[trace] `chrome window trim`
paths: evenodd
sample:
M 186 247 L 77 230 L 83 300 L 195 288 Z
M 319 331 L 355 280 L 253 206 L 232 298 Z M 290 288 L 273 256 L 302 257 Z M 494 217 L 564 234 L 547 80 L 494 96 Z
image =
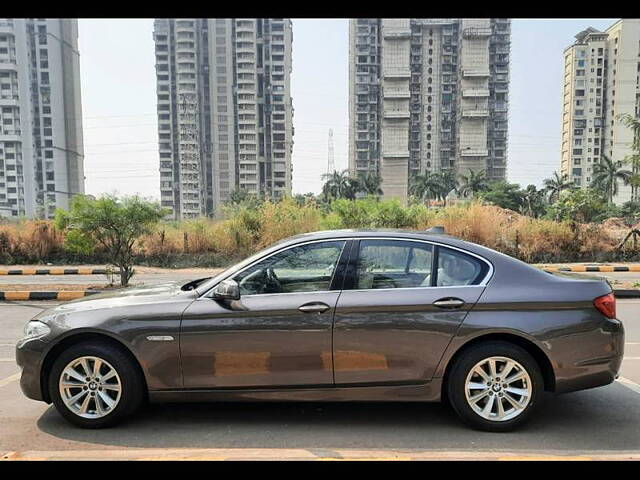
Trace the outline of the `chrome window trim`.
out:
M 373 292 L 388 291 L 427 289 L 456 288 L 485 287 L 493 275 L 494 271 L 493 265 L 490 261 L 483 257 L 467 250 L 437 241 L 403 237 L 383 237 L 375 236 L 357 237 L 348 236 L 341 237 L 310 240 L 286 246 L 258 259 L 254 262 L 237 271 L 233 271 L 223 278 L 197 298 L 209 298 L 209 294 L 219 283 L 232 277 L 250 268 L 256 264 L 286 250 L 297 247 L 309 244 L 326 242 L 341 241 L 346 242 L 343 246 L 338 261 L 341 257 L 345 247 L 349 241 L 372 240 L 392 240 L 408 242 L 417 242 L 440 246 L 444 248 L 448 248 L 474 257 L 488 265 L 489 269 L 482 281 L 477 284 L 471 285 L 449 286 L 427 286 L 373 289 L 325 290 L 313 292 L 293 292 L 266 294 L 254 294 L 246 296 L 269 295 L 285 295 L 305 293 L 327 293 L 335 291 L 341 292 L 348 291 L 352 292 L 375 291 Z M 333 280 L 334 270 L 330 284 L 330 286 Z
M 491 278 L 494 272 L 493 264 L 490 261 L 479 255 L 464 249 L 452 246 L 445 243 L 434 241 L 411 238 L 391 237 L 358 237 L 351 240 L 397 240 L 401 241 L 426 243 L 432 245 L 437 245 L 446 248 L 458 251 L 476 258 L 488 265 L 489 269 L 487 273 L 479 283 L 471 285 L 449 286 L 427 286 L 409 287 L 377 289 L 352 289 L 348 291 L 366 291 L 371 290 L 375 291 L 392 290 L 413 290 L 423 288 L 458 288 L 471 287 L 486 286 L 488 282 Z
M 296 248 L 304 245 L 318 243 L 334 242 L 343 241 L 344 243 L 338 256 L 338 263 L 344 252 L 344 248 L 352 238 L 331 238 L 329 239 L 323 239 L 311 240 L 286 246 L 258 259 L 254 262 L 236 271 L 231 272 L 230 274 L 222 279 L 208 290 L 202 294 L 199 298 L 209 298 L 209 293 L 221 282 L 241 273 L 259 263 L 275 255 L 290 249 Z M 297 294 L 305 293 L 307 294 L 314 293 L 320 293 L 339 292 L 342 290 L 317 290 L 319 291 L 301 292 L 289 292 L 277 293 L 255 294 L 249 294 L 244 296 L 282 295 Z M 329 282 L 329 287 L 333 282 L 333 280 L 338 264 L 337 262 Z

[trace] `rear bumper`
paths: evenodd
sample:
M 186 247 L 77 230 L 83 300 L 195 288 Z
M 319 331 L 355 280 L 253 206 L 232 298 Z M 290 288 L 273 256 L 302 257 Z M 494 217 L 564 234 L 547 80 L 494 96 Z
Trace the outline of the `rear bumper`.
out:
M 606 320 L 599 331 L 594 332 L 593 336 L 583 349 L 578 349 L 572 362 L 566 364 L 562 363 L 558 364 L 556 370 L 556 393 L 564 393 L 582 390 L 606 385 L 612 383 L 618 376 L 624 353 L 624 328 L 620 320 Z M 600 349 L 599 355 L 585 358 L 580 355 L 583 351 L 593 352 Z M 594 348 L 594 344 L 600 342 L 601 349 Z

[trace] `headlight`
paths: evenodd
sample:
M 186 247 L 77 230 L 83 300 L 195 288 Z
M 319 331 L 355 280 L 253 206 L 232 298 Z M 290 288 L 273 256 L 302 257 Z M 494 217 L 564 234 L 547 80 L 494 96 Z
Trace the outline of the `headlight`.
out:
M 38 338 L 46 335 L 50 333 L 50 328 L 45 324 L 37 320 L 33 320 L 28 322 L 24 329 L 24 339 L 29 339 Z

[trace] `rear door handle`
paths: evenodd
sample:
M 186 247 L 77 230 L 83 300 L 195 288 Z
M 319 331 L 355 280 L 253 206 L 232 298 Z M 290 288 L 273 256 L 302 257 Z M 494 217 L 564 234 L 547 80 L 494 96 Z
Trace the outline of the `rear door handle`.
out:
M 446 297 L 448 298 L 443 298 L 433 302 L 433 305 L 439 308 L 446 309 L 454 309 L 462 307 L 465 303 L 464 301 L 458 298 L 452 297 Z
M 325 312 L 330 309 L 330 306 L 324 303 L 320 302 L 316 302 L 312 303 L 304 304 L 297 309 L 302 312 L 309 313 L 315 313 L 313 312 L 321 313 Z

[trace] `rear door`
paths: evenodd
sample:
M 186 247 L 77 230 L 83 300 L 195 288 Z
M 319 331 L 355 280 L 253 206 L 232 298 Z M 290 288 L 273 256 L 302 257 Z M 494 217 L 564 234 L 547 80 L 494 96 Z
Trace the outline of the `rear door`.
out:
M 372 238 L 355 241 L 343 290 L 337 304 L 334 325 L 334 368 L 336 385 L 397 384 L 422 383 L 429 381 L 445 349 L 458 328 L 483 291 L 491 266 L 488 262 L 462 251 L 422 241 L 400 239 Z

